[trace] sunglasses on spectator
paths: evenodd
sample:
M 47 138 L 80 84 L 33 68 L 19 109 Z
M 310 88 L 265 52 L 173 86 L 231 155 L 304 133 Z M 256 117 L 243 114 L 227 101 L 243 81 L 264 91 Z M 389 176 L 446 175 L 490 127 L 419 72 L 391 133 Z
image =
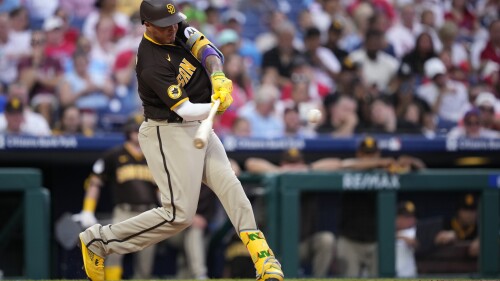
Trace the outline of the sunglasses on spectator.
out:
M 494 113 L 494 108 L 489 106 L 479 106 L 478 109 L 483 112 L 492 113 Z

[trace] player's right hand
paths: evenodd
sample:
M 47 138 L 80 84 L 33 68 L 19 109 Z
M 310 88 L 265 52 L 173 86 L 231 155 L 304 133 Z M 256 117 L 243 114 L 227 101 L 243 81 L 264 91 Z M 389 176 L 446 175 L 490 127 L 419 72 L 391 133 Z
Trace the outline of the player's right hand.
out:
M 78 223 L 79 221 L 82 226 L 82 227 L 87 228 L 93 225 L 98 223 L 98 222 L 93 212 L 85 211 L 83 210 L 78 214 L 73 215 L 73 220 L 77 221 Z

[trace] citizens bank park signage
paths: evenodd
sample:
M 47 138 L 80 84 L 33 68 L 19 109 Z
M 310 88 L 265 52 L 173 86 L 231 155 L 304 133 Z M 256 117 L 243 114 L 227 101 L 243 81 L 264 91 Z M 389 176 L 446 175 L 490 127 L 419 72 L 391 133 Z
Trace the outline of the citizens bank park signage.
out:
M 400 189 L 400 179 L 399 175 L 394 174 L 380 173 L 347 173 L 342 176 L 342 190 L 364 190 L 395 189 Z

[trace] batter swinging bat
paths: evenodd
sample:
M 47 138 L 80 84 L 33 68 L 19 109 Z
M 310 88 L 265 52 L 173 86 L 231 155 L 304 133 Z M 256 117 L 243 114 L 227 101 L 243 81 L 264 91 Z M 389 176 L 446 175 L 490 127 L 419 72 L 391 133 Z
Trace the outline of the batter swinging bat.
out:
M 216 100 L 215 100 L 210 110 L 208 117 L 204 120 L 202 122 L 197 131 L 195 135 L 194 142 L 194 146 L 198 149 L 202 149 L 206 144 L 208 140 L 208 137 L 212 128 L 213 124 L 213 120 L 220 104 L 220 100 L 218 99 Z

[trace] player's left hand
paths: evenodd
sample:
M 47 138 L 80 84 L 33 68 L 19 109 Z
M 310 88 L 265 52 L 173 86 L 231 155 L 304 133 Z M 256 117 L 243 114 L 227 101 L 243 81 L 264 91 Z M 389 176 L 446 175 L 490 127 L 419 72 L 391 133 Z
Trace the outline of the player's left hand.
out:
M 212 73 L 211 77 L 212 89 L 213 89 L 212 100 L 220 99 L 221 103 L 221 104 L 225 102 L 227 95 L 231 96 L 233 88 L 232 85 L 232 81 L 226 77 L 224 73 L 220 71 L 219 71 Z

